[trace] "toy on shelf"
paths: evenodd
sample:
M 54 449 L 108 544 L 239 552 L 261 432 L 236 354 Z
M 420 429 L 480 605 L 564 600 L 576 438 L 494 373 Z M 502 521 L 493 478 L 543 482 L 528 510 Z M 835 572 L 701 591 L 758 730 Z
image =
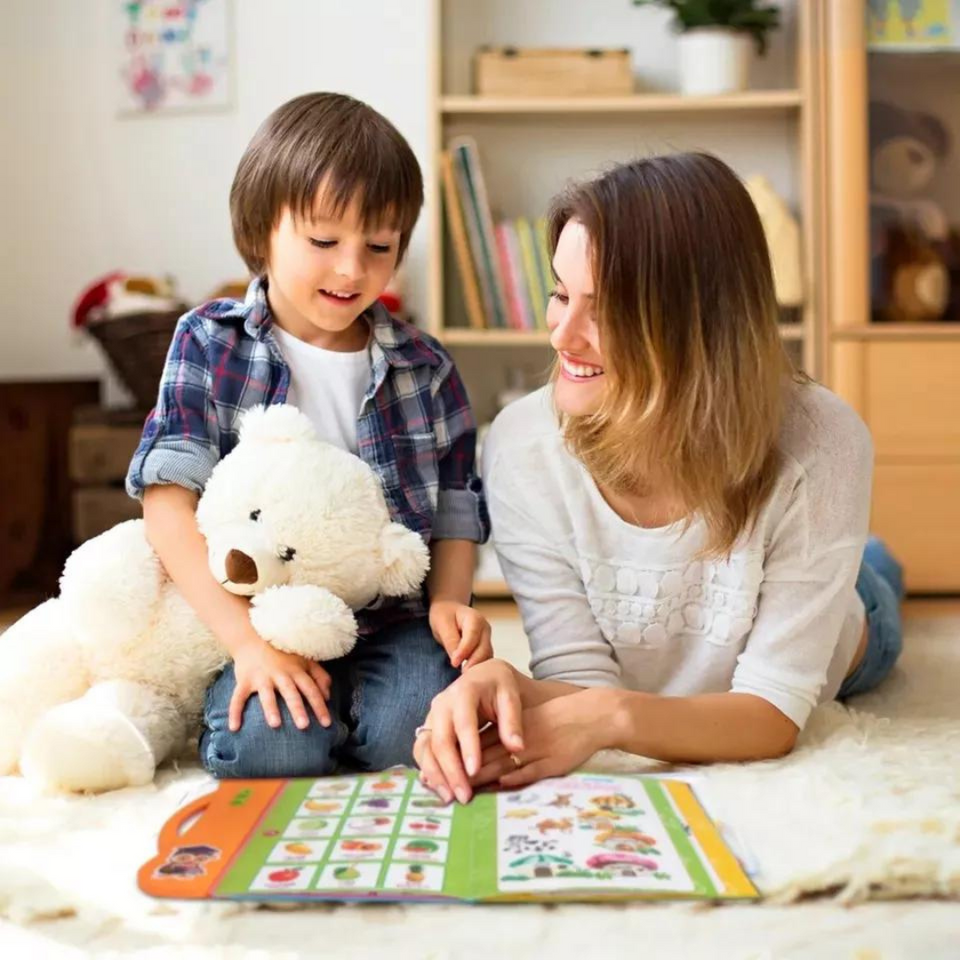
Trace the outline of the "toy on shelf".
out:
M 132 395 L 137 407 L 147 409 L 154 405 L 161 373 L 176 324 L 186 305 L 177 297 L 172 279 L 131 275 L 121 271 L 116 271 L 99 278 L 82 291 L 72 310 L 72 324 L 77 329 L 82 329 L 97 341 L 123 384 Z
M 931 114 L 911 111 L 880 100 L 870 104 L 870 236 L 872 320 L 894 322 L 960 320 L 960 235 L 951 227 L 941 205 L 922 194 L 929 189 L 934 177 L 952 147 L 945 124 Z

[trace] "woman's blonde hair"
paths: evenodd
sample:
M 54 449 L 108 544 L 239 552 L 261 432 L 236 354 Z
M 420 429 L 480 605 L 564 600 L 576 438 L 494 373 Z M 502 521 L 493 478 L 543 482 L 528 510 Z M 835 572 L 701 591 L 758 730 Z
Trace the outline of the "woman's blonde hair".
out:
M 737 176 L 721 160 L 701 152 L 652 157 L 620 165 L 594 180 L 574 186 L 556 201 L 550 214 L 548 233 L 552 255 L 563 227 L 570 219 L 583 223 L 590 240 L 596 311 L 607 384 L 601 406 L 594 414 L 562 418 L 567 444 L 599 483 L 619 493 L 643 492 L 649 476 L 665 479 L 688 512 L 687 526 L 696 511 L 703 517 L 709 534 L 702 555 L 727 556 L 742 532 L 750 528 L 772 488 L 779 466 L 777 447 L 787 384 L 803 379 L 788 356 L 778 330 L 778 311 L 765 235 L 753 203 Z

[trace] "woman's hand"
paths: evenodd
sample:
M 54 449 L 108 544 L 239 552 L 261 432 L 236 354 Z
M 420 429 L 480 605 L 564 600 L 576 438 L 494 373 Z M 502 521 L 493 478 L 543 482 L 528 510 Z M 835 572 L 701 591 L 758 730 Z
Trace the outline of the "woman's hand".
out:
M 530 681 L 504 661 L 493 659 L 475 666 L 433 699 L 430 711 L 414 743 L 414 757 L 421 770 L 421 780 L 448 803 L 455 797 L 462 803 L 467 803 L 472 795 L 470 780 L 481 768 L 480 728 L 488 723 L 495 724 L 498 742 L 515 751 L 522 751 L 525 745 L 522 728 L 523 690 Z
M 611 728 L 614 691 L 602 688 L 588 688 L 574 694 L 556 698 L 524 710 L 522 716 L 524 748 L 508 749 L 493 727 L 481 734 L 482 757 L 480 771 L 471 779 L 474 787 L 496 782 L 504 788 L 515 789 L 548 777 L 562 776 L 578 768 L 599 750 L 610 746 L 607 731 Z

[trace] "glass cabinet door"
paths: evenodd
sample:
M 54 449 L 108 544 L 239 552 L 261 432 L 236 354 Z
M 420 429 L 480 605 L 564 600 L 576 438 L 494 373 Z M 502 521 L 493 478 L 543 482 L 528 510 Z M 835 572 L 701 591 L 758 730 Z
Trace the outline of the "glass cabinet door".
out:
M 960 5 L 947 0 L 868 0 L 866 29 L 867 55 L 870 290 L 870 321 L 878 323 L 960 322 Z
M 823 259 L 827 383 L 859 412 L 872 432 L 875 455 L 871 529 L 888 541 L 905 567 L 907 589 L 916 592 L 960 593 L 960 232 L 960 0 L 813 0 L 821 18 L 821 142 L 824 228 Z

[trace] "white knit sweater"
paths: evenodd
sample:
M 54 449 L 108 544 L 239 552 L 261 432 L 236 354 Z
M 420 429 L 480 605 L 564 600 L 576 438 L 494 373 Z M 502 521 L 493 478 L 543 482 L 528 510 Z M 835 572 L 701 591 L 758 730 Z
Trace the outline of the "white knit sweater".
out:
M 814 704 L 835 697 L 856 650 L 866 614 L 854 587 L 867 534 L 872 470 L 872 443 L 865 424 L 841 399 L 817 384 L 793 387 L 779 444 L 783 456 L 780 476 L 751 533 L 742 537 L 727 561 L 696 561 L 707 530 L 698 516 L 684 533 L 681 522 L 655 529 L 632 526 L 613 511 L 582 464 L 564 447 L 549 386 L 509 406 L 497 417 L 484 444 L 483 463 L 495 545 L 506 579 L 518 602 L 531 646 L 533 676 L 584 685 L 605 685 L 675 696 L 728 691 L 751 693 L 766 699 L 802 728 Z

